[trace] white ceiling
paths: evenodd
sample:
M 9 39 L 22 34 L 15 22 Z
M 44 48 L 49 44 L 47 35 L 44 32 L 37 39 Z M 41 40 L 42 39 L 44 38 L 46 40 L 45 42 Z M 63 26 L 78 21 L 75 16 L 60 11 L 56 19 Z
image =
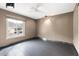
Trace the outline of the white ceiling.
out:
M 6 4 L 4 3 L 0 3 L 0 8 L 13 12 L 26 16 L 30 17 L 34 19 L 38 19 L 46 16 L 51 16 L 60 14 L 64 13 L 71 12 L 73 11 L 76 4 L 74 3 L 15 3 L 15 8 L 6 8 Z

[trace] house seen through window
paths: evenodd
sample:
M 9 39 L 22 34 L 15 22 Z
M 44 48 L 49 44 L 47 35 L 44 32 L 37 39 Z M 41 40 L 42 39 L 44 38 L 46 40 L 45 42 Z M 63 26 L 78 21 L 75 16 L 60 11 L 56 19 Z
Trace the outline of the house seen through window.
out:
M 26 22 L 22 21 L 16 19 L 8 18 L 6 20 L 6 29 L 7 27 L 6 31 L 7 33 L 6 37 L 7 39 L 12 38 L 20 37 L 21 36 L 25 36 L 25 23 Z

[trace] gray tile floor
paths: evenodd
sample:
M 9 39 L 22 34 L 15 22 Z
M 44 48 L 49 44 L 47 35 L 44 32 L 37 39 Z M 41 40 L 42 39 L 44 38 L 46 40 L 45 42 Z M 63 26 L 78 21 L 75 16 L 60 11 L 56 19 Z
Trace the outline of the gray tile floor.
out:
M 73 45 L 70 45 L 65 43 L 57 42 L 43 41 L 39 39 L 34 39 L 36 40 L 30 40 L 25 42 L 19 43 L 9 47 L 5 48 L 1 50 L 0 51 L 0 56 L 76 56 L 77 54 L 77 53 Z

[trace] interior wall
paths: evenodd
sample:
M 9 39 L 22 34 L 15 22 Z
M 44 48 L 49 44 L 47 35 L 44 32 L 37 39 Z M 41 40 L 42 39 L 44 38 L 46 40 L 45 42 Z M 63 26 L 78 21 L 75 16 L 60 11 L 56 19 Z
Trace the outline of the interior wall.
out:
M 73 43 L 75 47 L 79 54 L 79 28 L 78 30 L 79 24 L 77 23 L 79 23 L 78 19 L 79 21 L 79 6 L 77 5 L 76 5 L 74 10 L 73 17 Z
M 46 17 L 36 21 L 38 21 L 38 36 L 42 38 L 46 38 L 48 40 L 55 41 L 59 41 L 63 42 L 72 43 L 73 41 L 73 13 L 72 12 L 68 13 L 67 13 L 59 15 Z
M 30 18 L 16 14 L 2 9 L 0 9 L 0 47 L 3 46 L 8 45 L 15 42 L 23 40 L 37 36 L 36 35 L 36 31 L 35 33 L 36 28 L 36 24 L 35 21 Z M 25 22 L 25 36 L 15 38 L 11 39 L 6 39 L 6 20 L 7 16 L 11 16 L 10 17 L 18 19 Z

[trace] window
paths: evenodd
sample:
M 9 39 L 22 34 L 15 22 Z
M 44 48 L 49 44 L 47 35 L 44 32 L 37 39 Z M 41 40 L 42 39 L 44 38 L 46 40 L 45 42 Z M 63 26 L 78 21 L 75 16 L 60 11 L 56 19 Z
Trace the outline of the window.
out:
M 20 37 L 21 36 L 25 36 L 25 22 L 24 21 L 20 21 L 16 19 L 8 18 L 6 20 L 6 30 L 7 34 L 6 37 L 7 39 L 12 38 Z

